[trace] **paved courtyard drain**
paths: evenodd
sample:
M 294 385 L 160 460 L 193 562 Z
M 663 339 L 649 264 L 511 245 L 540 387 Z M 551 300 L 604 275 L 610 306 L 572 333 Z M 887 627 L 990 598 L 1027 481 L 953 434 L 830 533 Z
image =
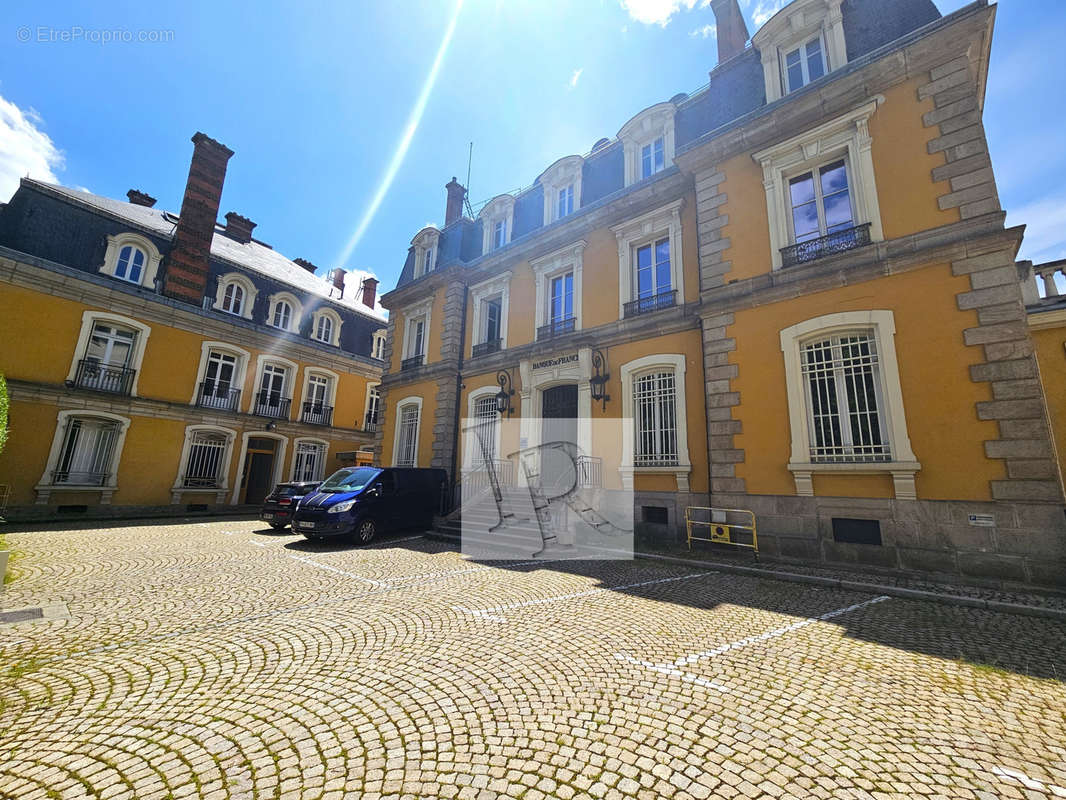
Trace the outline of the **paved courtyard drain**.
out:
M 35 608 L 28 608 L 5 612 L 0 612 L 0 625 L 17 623 L 44 618 L 44 610 L 39 607 Z

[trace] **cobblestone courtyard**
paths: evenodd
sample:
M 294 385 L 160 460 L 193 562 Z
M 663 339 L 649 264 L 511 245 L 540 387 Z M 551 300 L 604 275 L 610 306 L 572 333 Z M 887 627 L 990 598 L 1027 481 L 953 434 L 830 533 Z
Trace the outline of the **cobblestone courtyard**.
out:
M 2 608 L 47 607 L 54 618 L 0 626 L 0 796 L 13 798 L 344 797 L 675 797 L 1066 798 L 1066 655 L 1066 629 L 1054 621 L 765 580 L 657 562 L 512 564 L 467 562 L 450 545 L 403 533 L 367 548 L 315 545 L 249 521 L 193 522 L 8 534 L 8 544 L 22 552 Z

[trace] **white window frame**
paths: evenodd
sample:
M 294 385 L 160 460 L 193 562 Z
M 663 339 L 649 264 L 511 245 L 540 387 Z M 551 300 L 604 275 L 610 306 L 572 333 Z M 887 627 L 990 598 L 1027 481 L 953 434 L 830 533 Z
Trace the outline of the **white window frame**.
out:
M 414 323 L 420 319 L 424 319 L 424 330 L 422 348 L 423 364 L 429 363 L 429 341 L 432 328 L 431 327 L 432 308 L 434 297 L 430 296 L 420 303 L 403 310 L 404 326 L 404 338 L 402 356 L 403 360 L 419 355 L 410 351 L 414 340 Z
M 506 271 L 470 287 L 470 298 L 473 308 L 471 347 L 471 354 L 474 346 L 485 342 L 486 325 L 487 321 L 483 312 L 483 306 L 486 301 L 498 296 L 500 300 L 500 328 L 501 350 L 506 349 L 507 345 L 507 325 L 509 305 L 509 288 L 512 275 L 512 271 Z
M 310 378 L 314 376 L 326 379 L 328 383 L 327 390 L 327 401 L 325 405 L 332 407 L 336 412 L 336 394 L 340 379 L 337 373 L 319 366 L 306 366 L 301 379 L 301 393 L 299 405 L 297 409 L 297 420 L 302 420 L 304 403 L 308 401 Z
M 312 312 L 312 318 L 311 327 L 309 333 L 311 339 L 318 342 L 336 347 L 340 345 L 340 332 L 343 321 L 339 314 L 331 308 L 323 307 L 319 307 Z M 318 330 L 319 320 L 323 318 L 329 319 L 332 325 L 330 338 L 325 340 L 318 337 Z
M 810 319 L 781 330 L 780 339 L 784 362 L 791 432 L 791 453 L 788 469 L 793 475 L 798 496 L 814 496 L 813 477 L 815 473 L 877 474 L 891 473 L 893 480 L 896 499 L 916 500 L 915 474 L 922 468 L 912 450 L 908 433 L 894 340 L 895 328 L 893 311 L 888 310 L 839 312 Z M 881 411 L 891 450 L 892 461 L 865 463 L 815 463 L 811 461 L 809 412 L 802 366 L 801 347 L 813 339 L 855 329 L 872 330 L 880 362 L 881 395 L 885 406 Z
M 235 356 L 237 360 L 232 383 L 233 388 L 241 389 L 242 394 L 236 411 L 240 411 L 242 406 L 246 406 L 246 378 L 250 355 L 248 351 L 235 345 L 219 341 L 204 341 L 201 345 L 201 355 L 190 402 L 191 407 L 198 405 L 200 390 L 200 385 L 206 378 L 207 367 L 211 351 L 217 351 Z
M 270 327 L 292 333 L 299 333 L 303 312 L 302 304 L 297 297 L 290 292 L 282 291 L 276 293 L 270 297 L 268 311 L 266 318 L 266 324 Z M 290 304 L 291 314 L 288 327 L 275 326 L 273 321 L 277 305 L 282 302 Z
M 420 231 L 414 238 L 411 243 L 414 248 L 414 279 L 419 278 L 436 269 L 439 256 L 439 238 L 440 232 L 435 226 L 428 226 Z M 431 268 L 427 271 L 425 262 L 427 251 L 431 257 Z
M 229 479 L 236 432 L 228 428 L 206 424 L 194 424 L 186 426 L 183 446 L 174 483 L 171 489 L 171 504 L 180 504 L 183 494 L 207 494 L 214 493 L 216 504 L 225 503 L 225 497 L 229 490 Z M 223 453 L 220 485 L 213 488 L 184 487 L 184 479 L 193 440 L 197 433 L 216 433 L 226 436 L 226 442 Z
M 624 421 L 620 472 L 624 488 L 632 491 L 634 474 L 673 474 L 676 480 L 678 492 L 690 492 L 690 476 L 692 469 L 688 440 L 686 396 L 686 381 L 687 359 L 684 354 L 654 354 L 627 362 L 620 367 L 622 387 L 622 417 Z M 655 371 L 673 371 L 675 378 L 675 409 L 678 465 L 635 465 L 636 424 L 634 402 L 634 378 Z
M 837 118 L 788 140 L 756 153 L 752 156 L 763 168 L 769 225 L 772 268 L 776 270 L 782 267 L 782 249 L 792 244 L 791 204 L 788 187 L 789 178 L 843 157 L 848 168 L 849 189 L 853 210 L 854 225 L 870 224 L 870 238 L 873 243 L 883 241 L 884 237 L 872 156 L 872 139 L 869 132 L 869 119 L 885 99 L 882 95 Z
M 551 279 L 567 272 L 573 271 L 574 277 L 573 300 L 575 323 L 575 331 L 582 329 L 582 293 L 583 257 L 588 241 L 581 240 L 530 262 L 534 275 L 536 292 L 535 329 L 548 324 L 548 308 Z
M 857 221 L 856 206 L 852 184 L 853 169 L 847 154 L 837 156 L 828 156 L 824 160 L 803 165 L 795 169 L 783 173 L 784 190 L 786 194 L 786 208 L 788 216 L 789 236 L 789 244 L 799 244 L 795 228 L 795 208 L 792 204 L 790 186 L 793 179 L 808 174 L 812 176 L 814 198 L 819 226 L 819 238 L 829 235 L 825 211 L 824 192 L 821 181 L 821 169 L 839 161 L 843 162 L 848 182 L 847 189 L 851 208 L 852 226 L 863 224 Z
M 366 421 L 371 409 L 371 398 L 375 389 L 377 389 L 378 400 L 376 409 L 377 425 L 379 430 L 384 421 L 382 412 L 383 408 L 381 393 L 381 382 L 367 383 L 365 394 L 364 407 L 363 415 L 359 425 L 360 429 L 366 429 Z
M 542 185 L 544 197 L 544 210 L 543 215 L 544 225 L 548 225 L 575 213 L 581 208 L 582 175 L 584 160 L 581 156 L 571 155 L 560 159 L 550 166 L 538 179 Z M 573 210 L 565 216 L 559 215 L 559 192 L 568 187 L 573 187 Z
M 231 272 L 219 277 L 217 284 L 215 301 L 211 309 L 227 314 L 233 313 L 222 308 L 226 289 L 231 284 L 238 284 L 244 292 L 244 299 L 241 314 L 236 316 L 252 321 L 255 301 L 258 294 L 258 290 L 253 282 L 245 275 L 235 272 Z
M 685 301 L 684 270 L 681 213 L 685 202 L 681 199 L 636 218 L 611 228 L 616 238 L 618 249 L 619 303 L 619 319 L 623 319 L 625 304 L 635 299 L 636 273 L 636 249 L 668 236 L 670 243 L 671 273 L 672 288 L 677 290 L 677 305 L 683 305 Z
M 85 358 L 85 354 L 95 322 L 107 322 L 133 329 L 136 333 L 135 339 L 129 362 L 128 368 L 134 370 L 134 374 L 130 389 L 130 396 L 134 397 L 138 396 L 138 385 L 147 344 L 152 329 L 146 324 L 131 318 L 103 311 L 85 310 L 82 315 L 81 327 L 66 380 L 75 381 L 79 361 Z
M 422 420 L 423 400 L 422 396 L 409 396 L 399 401 L 396 405 L 392 459 L 392 466 L 397 467 L 402 465 L 398 463 L 398 456 L 400 445 L 402 410 L 406 407 L 413 405 L 417 407 L 418 415 L 414 433 L 414 463 L 406 466 L 418 466 L 421 424 Z
M 248 407 L 249 413 L 254 413 L 257 395 L 260 391 L 264 368 L 267 364 L 284 367 L 287 371 L 282 391 L 283 396 L 292 402 L 294 400 L 296 381 L 300 379 L 299 370 L 297 363 L 283 357 L 271 354 L 261 354 L 257 356 L 256 367 L 253 384 L 250 389 L 251 395 L 248 401 Z M 290 404 L 290 420 L 292 410 Z
M 842 0 L 793 0 L 763 25 L 752 37 L 752 46 L 759 50 L 762 62 L 767 104 L 789 95 L 785 60 L 787 53 L 821 36 L 825 75 L 848 64 L 841 8 Z
M 383 329 L 375 332 L 372 336 L 372 340 L 371 357 L 380 360 L 384 360 L 385 354 L 385 348 L 387 340 L 387 331 Z
M 650 107 L 639 113 L 623 126 L 617 137 L 623 142 L 625 170 L 624 186 L 628 186 L 646 179 L 642 177 L 642 148 L 662 136 L 664 151 L 664 171 L 672 165 L 675 157 L 675 118 L 676 108 L 673 103 L 665 102 Z M 653 173 L 649 180 L 659 173 Z
M 329 442 L 321 438 L 309 437 L 298 437 L 293 439 L 293 446 L 292 455 L 289 473 L 290 477 L 290 481 L 302 480 L 302 478 L 298 479 L 296 474 L 297 458 L 302 444 L 311 444 L 320 446 L 322 450 L 321 462 L 319 471 L 320 476 L 311 480 L 323 481 L 326 476 L 326 463 L 329 453 Z
M 36 493 L 36 505 L 48 505 L 54 492 L 98 493 L 101 506 L 111 504 L 114 492 L 118 489 L 117 475 L 120 464 L 125 439 L 130 423 L 130 418 L 112 413 L 87 409 L 59 410 L 52 442 L 44 471 L 34 489 Z M 106 485 L 94 486 L 55 484 L 52 480 L 52 474 L 58 467 L 68 423 L 71 418 L 98 419 L 118 424 L 118 430 L 113 447 L 108 471 L 110 479 Z
M 511 243 L 513 231 L 513 219 L 514 197 L 508 194 L 496 196 L 484 206 L 479 214 L 483 229 L 483 244 L 482 253 L 486 255 Z M 496 221 L 505 223 L 505 241 L 499 247 L 495 246 L 493 233 Z
M 150 289 L 154 288 L 157 275 L 161 260 L 161 254 L 151 240 L 140 234 L 132 232 L 125 232 L 119 234 L 109 235 L 103 263 L 99 268 L 99 273 L 108 275 L 126 283 Z M 139 280 L 135 282 L 117 276 L 116 271 L 120 253 L 125 246 L 133 246 L 143 251 L 145 255 L 145 262 L 142 268 L 142 274 Z

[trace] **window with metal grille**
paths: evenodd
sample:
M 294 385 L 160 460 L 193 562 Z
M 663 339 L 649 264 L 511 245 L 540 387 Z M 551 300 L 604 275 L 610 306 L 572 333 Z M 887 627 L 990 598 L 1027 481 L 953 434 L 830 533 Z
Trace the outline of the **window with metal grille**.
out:
M 216 488 L 223 485 L 222 471 L 224 460 L 224 454 L 229 438 L 224 434 L 212 432 L 198 432 L 193 435 L 189 448 L 183 484 L 187 488 Z
M 658 371 L 635 377 L 633 381 L 634 400 L 633 404 L 636 430 L 636 451 L 634 459 L 636 465 L 677 465 L 679 461 L 677 441 L 676 406 L 676 380 L 673 371 Z
M 419 409 L 417 405 L 410 404 L 400 407 L 399 412 L 399 432 L 398 447 L 396 457 L 396 465 L 402 467 L 414 467 L 416 462 L 417 444 L 417 432 L 419 420 Z
M 806 393 L 812 462 L 831 463 L 878 462 L 891 460 L 890 446 L 882 411 L 883 405 L 880 370 L 875 338 L 870 330 L 841 334 L 802 345 L 801 358 Z
M 474 414 L 475 420 L 475 444 L 474 459 L 475 465 L 495 459 L 496 439 L 496 431 L 499 420 L 495 394 L 487 397 L 478 398 L 475 402 Z
M 296 445 L 293 481 L 319 481 L 323 479 L 325 456 L 325 444 L 311 442 L 301 442 Z
M 56 470 L 53 474 L 54 483 L 93 486 L 103 486 L 108 485 L 112 469 L 112 458 L 119 425 L 111 421 L 88 418 L 69 418 Z

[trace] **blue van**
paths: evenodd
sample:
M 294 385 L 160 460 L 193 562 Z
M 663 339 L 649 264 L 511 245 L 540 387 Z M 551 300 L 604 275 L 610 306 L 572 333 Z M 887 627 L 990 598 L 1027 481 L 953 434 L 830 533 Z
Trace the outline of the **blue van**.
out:
M 302 499 L 293 515 L 292 529 L 310 539 L 351 535 L 358 543 L 367 544 L 380 532 L 415 527 L 427 529 L 432 526 L 434 514 L 443 513 L 447 484 L 446 472 L 441 469 L 360 467 L 342 468 L 325 480 L 316 490 Z

